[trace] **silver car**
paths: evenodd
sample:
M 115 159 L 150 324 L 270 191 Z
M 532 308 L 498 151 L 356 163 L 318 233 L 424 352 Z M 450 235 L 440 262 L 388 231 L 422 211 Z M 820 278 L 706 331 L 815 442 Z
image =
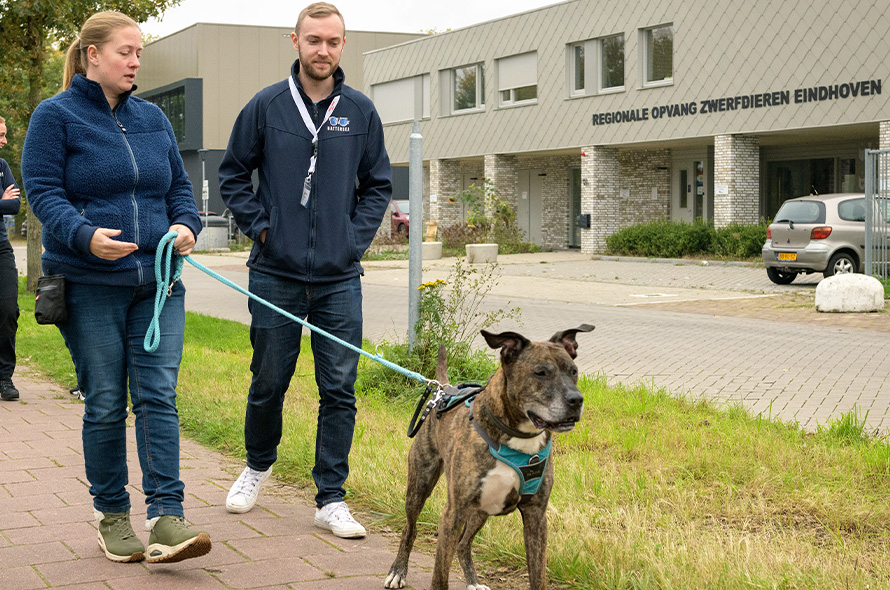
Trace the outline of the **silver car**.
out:
M 776 284 L 790 284 L 799 273 L 822 272 L 825 277 L 843 273 L 864 272 L 865 219 L 866 211 L 864 194 L 849 194 L 832 194 L 802 197 L 788 200 L 783 203 L 767 231 L 767 240 L 762 249 L 762 256 L 769 278 Z

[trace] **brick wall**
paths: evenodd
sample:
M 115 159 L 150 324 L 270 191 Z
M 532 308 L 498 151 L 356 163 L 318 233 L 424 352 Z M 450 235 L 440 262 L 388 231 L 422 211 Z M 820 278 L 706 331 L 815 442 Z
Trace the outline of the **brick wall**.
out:
M 484 156 L 484 178 L 490 180 L 496 196 L 508 202 L 515 208 L 517 201 L 516 157 L 512 156 L 496 154 Z M 490 215 L 490 211 L 485 212 Z
M 454 224 L 460 221 L 461 209 L 459 201 L 449 202 L 449 199 L 457 196 L 461 189 L 461 163 L 457 160 L 431 160 L 430 165 L 429 181 L 430 187 L 430 194 L 436 194 L 437 202 L 430 205 L 430 219 L 438 221 L 440 227 Z
M 755 136 L 729 135 L 717 135 L 715 139 L 714 166 L 714 182 L 715 186 L 714 205 L 714 224 L 718 229 L 731 223 L 754 224 L 759 221 L 759 200 L 760 160 L 759 139 Z M 722 185 L 728 186 L 728 195 L 720 195 L 718 189 Z
M 581 248 L 583 252 L 592 254 L 605 252 L 605 238 L 619 229 L 620 220 L 619 207 L 619 171 L 618 148 L 591 146 L 582 150 L 581 164 L 582 172 L 582 197 L 581 212 L 591 214 L 591 229 L 582 229 L 581 235 L 582 239 Z
M 620 181 L 619 187 L 618 229 L 670 217 L 670 182 L 671 152 L 668 148 L 657 150 L 632 150 L 620 152 L 618 156 Z
M 890 121 L 883 121 L 879 123 L 879 149 L 890 149 Z

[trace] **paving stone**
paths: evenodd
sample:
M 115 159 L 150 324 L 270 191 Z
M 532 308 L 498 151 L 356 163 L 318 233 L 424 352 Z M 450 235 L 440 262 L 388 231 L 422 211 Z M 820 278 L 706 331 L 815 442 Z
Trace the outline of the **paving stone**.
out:
M 14 545 L 43 543 L 54 540 L 65 540 L 71 538 L 87 537 L 96 539 L 96 529 L 85 522 L 41 526 L 7 530 L 2 531 Z
M 342 558 L 343 554 L 329 544 L 312 535 L 289 535 L 287 536 L 261 537 L 228 541 L 230 546 L 251 559 L 256 561 L 272 559 L 278 556 L 289 555 L 302 556 L 327 553 Z
M 29 512 L 13 512 L 4 514 L 0 530 L 0 532 L 9 532 L 18 529 L 28 529 L 40 525 L 40 522 Z
M 34 566 L 52 587 L 88 582 L 94 582 L 124 577 L 137 577 L 149 575 L 143 562 L 131 563 L 115 563 L 103 556 L 91 557 L 61 562 L 50 563 Z
M 166 588 L 172 590 L 225 590 L 225 586 L 210 573 L 199 569 L 185 570 L 176 570 L 165 567 L 156 568 L 154 564 L 148 564 L 148 570 L 145 574 L 138 577 L 125 578 L 108 580 L 108 585 L 113 590 L 156 590 L 160 588 Z
M 285 558 L 278 558 L 220 567 L 219 572 L 213 575 L 224 584 L 232 588 L 255 588 L 260 582 L 264 585 L 287 584 L 304 581 L 315 580 L 322 580 L 327 578 L 326 574 L 306 563 L 297 556 Z
M 11 566 L 4 563 L 4 567 L 0 567 L 0 588 L 7 590 L 32 590 L 40 588 L 45 588 L 45 584 L 38 574 L 29 566 Z
M 62 543 L 58 541 L 27 545 L 20 545 L 0 548 L 0 564 L 38 564 L 77 559 L 77 556 L 67 547 Z
M 356 576 L 369 574 L 386 576 L 392 563 L 392 552 L 384 550 L 370 550 L 363 552 L 352 552 L 347 556 L 330 552 L 313 554 L 301 551 L 305 559 L 313 566 L 336 577 Z
M 0 514 L 9 514 L 13 512 L 25 512 L 47 508 L 59 508 L 64 506 L 65 504 L 56 494 L 44 493 L 37 495 L 16 496 L 0 494 Z M 82 493 L 81 491 L 70 493 Z

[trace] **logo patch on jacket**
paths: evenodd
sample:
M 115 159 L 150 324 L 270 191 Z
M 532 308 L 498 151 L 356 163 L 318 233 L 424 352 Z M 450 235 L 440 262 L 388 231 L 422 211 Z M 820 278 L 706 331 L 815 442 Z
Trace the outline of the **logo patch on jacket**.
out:
M 328 121 L 329 125 L 328 130 L 333 131 L 349 131 L 349 119 L 346 117 L 341 117 L 331 116 Z

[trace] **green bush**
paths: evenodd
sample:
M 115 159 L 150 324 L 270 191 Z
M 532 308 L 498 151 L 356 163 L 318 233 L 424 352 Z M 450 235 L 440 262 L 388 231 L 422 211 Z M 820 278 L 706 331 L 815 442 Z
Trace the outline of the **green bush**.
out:
M 713 253 L 719 256 L 724 256 L 730 258 L 744 258 L 760 257 L 766 238 L 767 222 L 763 221 L 756 225 L 743 225 L 735 223 L 716 230 L 713 242 Z
M 606 238 L 607 252 L 611 254 L 634 256 L 676 258 L 691 256 L 711 256 L 725 258 L 746 259 L 759 257 L 763 245 L 766 239 L 766 229 L 768 224 L 765 220 L 756 225 L 741 225 L 735 223 L 717 230 L 700 218 L 691 223 L 663 220 L 627 227 Z
M 713 228 L 699 219 L 691 224 L 665 220 L 627 227 L 606 238 L 607 249 L 609 253 L 636 256 L 674 258 L 699 254 L 710 250 L 713 237 Z

